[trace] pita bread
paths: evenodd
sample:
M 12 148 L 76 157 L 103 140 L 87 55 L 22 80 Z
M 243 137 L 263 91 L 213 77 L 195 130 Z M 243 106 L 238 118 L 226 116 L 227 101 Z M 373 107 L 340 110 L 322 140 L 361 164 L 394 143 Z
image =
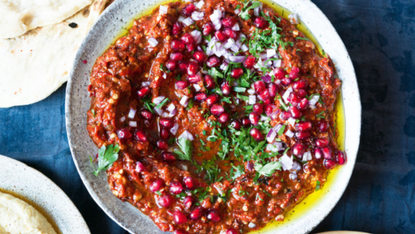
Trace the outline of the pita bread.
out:
M 19 105 L 24 105 L 37 102 L 45 98 L 61 86 L 68 78 L 77 50 L 86 34 L 101 12 L 104 10 L 107 0 L 95 0 L 93 4 L 83 9 L 70 18 L 60 23 L 49 26 L 34 29 L 19 37 L 7 39 L 0 39 L 0 69 L 3 73 L 0 77 L 0 107 L 9 107 Z
M 0 0 L 0 38 L 10 38 L 22 35 L 28 31 L 37 27 L 55 24 L 61 22 L 92 3 L 92 0 L 18 0 Z

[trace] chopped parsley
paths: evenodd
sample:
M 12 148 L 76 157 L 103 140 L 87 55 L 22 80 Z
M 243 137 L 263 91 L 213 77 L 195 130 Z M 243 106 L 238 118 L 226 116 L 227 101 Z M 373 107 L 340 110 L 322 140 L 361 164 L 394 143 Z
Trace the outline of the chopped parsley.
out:
M 168 101 L 171 101 L 167 98 L 165 98 L 162 102 L 157 105 L 156 108 L 160 109 L 166 104 L 167 104 Z
M 315 190 L 316 191 L 320 190 L 321 182 L 318 180 L 317 179 Z
M 281 163 L 277 161 L 278 162 L 270 162 L 264 165 L 260 164 L 261 163 L 256 162 L 254 166 L 255 170 L 260 174 L 268 177 L 272 176 L 273 173 L 277 170 L 281 170 Z
M 251 14 L 250 16 L 249 11 L 255 8 L 260 6 L 263 3 L 256 1 L 252 2 L 252 3 L 249 7 L 249 3 L 252 1 L 246 1 L 248 2 L 244 3 L 243 7 L 239 15 L 242 19 L 247 20 L 251 18 Z
M 320 119 L 324 119 L 325 117 L 324 115 L 324 111 L 321 111 L 320 113 L 315 116 Z
M 193 145 L 191 141 L 189 139 L 185 138 L 179 138 L 177 141 L 178 146 L 179 146 L 181 151 L 177 150 L 174 151 L 174 152 L 179 160 L 186 160 L 190 161 L 192 158 L 193 149 Z
M 107 170 L 118 158 L 119 147 L 117 143 L 115 146 L 111 144 L 112 145 L 105 146 L 105 145 L 100 148 L 98 152 L 98 166 L 96 169 L 94 165 L 92 157 L 90 157 L 90 161 L 94 170 L 95 177 L 96 176 L 98 176 L 99 172 L 103 170 Z

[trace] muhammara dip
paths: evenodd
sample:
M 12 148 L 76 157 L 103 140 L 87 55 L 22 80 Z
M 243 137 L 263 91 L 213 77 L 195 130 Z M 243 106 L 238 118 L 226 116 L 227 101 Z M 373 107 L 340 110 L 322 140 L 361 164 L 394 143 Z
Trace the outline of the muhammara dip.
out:
M 11 195 L 4 193 L 0 192 L 0 234 L 56 234 L 56 232 L 46 218 L 38 211 L 33 207 L 27 203 Z

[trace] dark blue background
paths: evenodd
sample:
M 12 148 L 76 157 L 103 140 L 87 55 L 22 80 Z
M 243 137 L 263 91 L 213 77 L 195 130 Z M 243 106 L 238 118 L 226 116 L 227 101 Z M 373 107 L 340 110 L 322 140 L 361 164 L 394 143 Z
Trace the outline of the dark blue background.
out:
M 415 64 L 414 60 L 415 34 L 415 0 L 345 0 L 339 1 L 313 0 L 329 18 L 345 43 L 353 61 L 356 71 L 362 100 L 363 116 L 361 143 L 356 166 L 348 188 L 338 204 L 325 220 L 314 231 L 343 230 L 352 230 L 379 233 L 415 233 Z M 19 160 L 41 171 L 63 189 L 73 201 L 83 215 L 90 228 L 92 233 L 127 233 L 105 215 L 88 194 L 76 170 L 70 154 L 66 133 L 64 115 L 65 85 L 46 99 L 33 105 L 4 109 L 0 109 L 0 153 Z

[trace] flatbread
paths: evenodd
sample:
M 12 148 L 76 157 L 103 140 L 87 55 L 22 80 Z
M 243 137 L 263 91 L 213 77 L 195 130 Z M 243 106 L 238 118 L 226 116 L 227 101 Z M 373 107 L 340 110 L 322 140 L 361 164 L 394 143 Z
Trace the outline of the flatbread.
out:
M 20 36 L 30 30 L 41 26 L 45 26 L 55 24 L 61 22 L 92 3 L 92 0 L 0 0 L 0 38 L 10 38 Z
M 25 105 L 37 102 L 45 98 L 61 86 L 67 80 L 77 51 L 86 34 L 92 25 L 106 6 L 107 0 L 95 0 L 93 4 L 83 9 L 70 18 L 60 23 L 49 26 L 34 29 L 19 37 L 8 39 L 0 39 L 0 71 L 2 71 L 0 78 L 0 107 L 9 107 L 19 105 Z

